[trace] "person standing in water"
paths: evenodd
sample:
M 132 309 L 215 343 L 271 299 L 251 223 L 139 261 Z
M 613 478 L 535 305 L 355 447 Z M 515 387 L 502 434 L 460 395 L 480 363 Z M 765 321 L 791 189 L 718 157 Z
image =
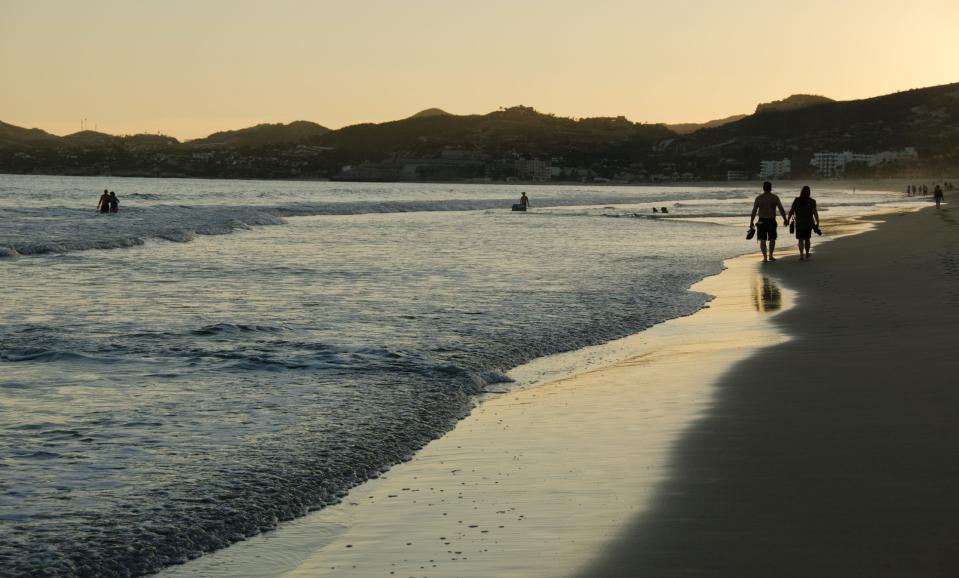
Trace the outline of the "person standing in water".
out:
M 937 209 L 938 207 L 939 209 L 944 197 L 941 187 L 937 184 L 935 187 L 933 194 Z
M 804 186 L 801 190 L 800 196 L 795 199 L 786 218 L 786 222 L 795 215 L 795 234 L 798 244 L 800 255 L 800 261 L 809 259 L 811 232 L 819 227 L 819 217 L 815 200 L 811 196 L 810 187 Z
M 111 191 L 109 194 L 109 213 L 118 213 L 119 200 L 115 192 Z
M 521 197 L 518 203 L 522 206 L 524 210 L 528 208 L 529 206 L 529 200 L 525 192 L 522 192 Z
M 108 213 L 110 209 L 110 197 L 109 192 L 105 189 L 99 199 L 98 205 L 98 209 L 100 213 Z
M 779 197 L 772 193 L 772 183 L 766 180 L 763 184 L 763 193 L 756 197 L 751 214 L 749 227 L 751 231 L 758 215 L 758 223 L 756 223 L 757 234 L 763 256 L 763 262 L 775 261 L 774 253 L 777 235 L 776 209 L 782 215 L 784 222 L 788 220 L 783 206 Z

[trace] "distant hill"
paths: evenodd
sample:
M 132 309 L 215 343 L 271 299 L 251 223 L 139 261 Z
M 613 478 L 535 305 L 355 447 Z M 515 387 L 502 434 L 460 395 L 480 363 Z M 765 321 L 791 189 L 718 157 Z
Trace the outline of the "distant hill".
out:
M 329 132 L 311 141 L 316 144 L 348 150 L 370 160 L 379 160 L 392 154 L 402 154 L 410 156 L 431 156 L 451 148 L 478 151 L 488 155 L 513 155 L 530 158 L 581 155 L 592 158 L 628 149 L 642 149 L 659 140 L 677 136 L 664 126 L 634 123 L 622 117 L 573 119 L 544 114 L 526 106 L 515 106 L 483 115 L 438 115 L 416 116 L 402 120 L 377 124 L 360 124 Z
M 635 123 L 621 116 L 574 119 L 545 114 L 525 106 L 513 106 L 486 114 L 452 115 L 434 107 L 398 121 L 357 124 L 333 131 L 307 120 L 283 124 L 263 124 L 239 130 L 225 131 L 184 143 L 163 135 L 116 136 L 86 130 L 63 137 L 0 122 L 0 173 L 166 176 L 240 178 L 364 178 L 384 180 L 505 179 L 528 178 L 530 165 L 522 160 L 537 160 L 559 171 L 559 178 L 640 182 L 670 179 L 723 179 L 730 170 L 756 175 L 761 160 L 790 158 L 795 178 L 813 174 L 808 160 L 819 151 L 873 153 L 915 147 L 919 161 L 884 167 L 853 167 L 865 174 L 882 175 L 959 172 L 959 82 L 854 101 L 836 101 L 816 95 L 794 95 L 779 101 L 760 104 L 753 114 L 700 123 L 673 125 Z
M 216 132 L 204 138 L 188 141 L 189 145 L 198 146 L 225 147 L 244 147 L 281 144 L 301 141 L 327 133 L 330 129 L 309 121 L 295 121 L 288 124 L 261 124 L 244 129 Z
M 721 173 L 720 166 L 733 168 L 736 164 L 748 168 L 757 166 L 760 160 L 791 158 L 800 175 L 808 168 L 808 160 L 814 152 L 850 150 L 865 153 L 915 147 L 928 166 L 948 166 L 959 150 L 959 83 L 912 90 L 866 99 L 847 101 L 823 101 L 821 97 L 805 100 L 806 106 L 794 106 L 761 107 L 761 111 L 735 122 L 695 132 L 669 144 L 664 152 L 688 159 L 699 159 L 698 166 L 711 165 L 716 173 Z
M 37 128 L 29 129 L 17 126 L 0 121 L 0 146 L 15 146 L 21 144 L 35 144 L 45 142 L 52 142 L 60 138 Z
M 84 130 L 61 137 L 61 142 L 79 146 L 101 146 L 113 143 L 121 140 L 121 137 L 116 136 L 105 133 L 89 130 Z
M 165 135 L 145 134 L 130 135 L 132 136 L 123 137 L 124 142 L 128 144 L 140 147 L 173 146 L 180 144 L 177 139 Z
M 701 123 L 686 123 L 670 124 L 664 125 L 669 129 L 678 134 L 683 135 L 691 133 L 704 128 L 712 128 L 740 120 L 749 115 L 740 114 Z
M 827 97 L 815 95 L 796 94 L 781 100 L 758 104 L 754 113 L 761 113 L 777 111 L 782 112 L 835 101 Z M 687 135 L 702 129 L 719 127 L 743 119 L 750 115 L 739 114 L 701 123 L 688 123 L 666 124 L 667 128 L 681 135 Z
M 26 129 L 0 121 L 0 147 L 13 148 L 23 147 L 32 148 L 45 148 L 61 146 L 66 147 L 101 147 L 113 144 L 125 144 L 143 147 L 149 147 L 162 145 L 167 146 L 179 144 L 177 139 L 163 135 L 141 134 L 120 136 L 89 130 L 81 131 L 64 136 L 57 136 L 38 129 Z
M 780 112 L 785 112 L 822 104 L 835 102 L 834 100 L 827 97 L 817 95 L 795 94 L 784 99 L 767 103 L 758 104 L 755 112 L 760 113 L 771 112 L 775 111 Z
M 416 113 L 408 118 L 421 118 L 437 116 L 452 116 L 451 114 L 441 109 L 437 108 L 429 108 Z

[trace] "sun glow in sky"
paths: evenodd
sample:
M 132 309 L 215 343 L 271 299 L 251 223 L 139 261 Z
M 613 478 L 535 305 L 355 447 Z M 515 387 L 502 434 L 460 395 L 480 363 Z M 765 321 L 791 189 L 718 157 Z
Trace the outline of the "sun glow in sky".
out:
M 484 113 L 520 103 L 563 116 L 623 116 L 641 122 L 691 122 L 751 112 L 759 102 L 779 99 L 794 93 L 814 93 L 845 100 L 959 81 L 959 0 L 668 0 L 270 0 L 0 0 L 0 121 L 65 134 L 79 130 L 84 117 L 88 127 L 111 133 L 161 132 L 184 139 L 265 122 L 313 121 L 334 128 L 361 122 L 395 120 L 433 106 L 458 114 Z

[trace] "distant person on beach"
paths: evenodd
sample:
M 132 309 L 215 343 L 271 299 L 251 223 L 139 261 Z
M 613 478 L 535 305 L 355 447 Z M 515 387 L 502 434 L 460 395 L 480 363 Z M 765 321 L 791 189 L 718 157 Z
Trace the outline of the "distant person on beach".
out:
M 815 200 L 811 196 L 810 187 L 804 186 L 801 190 L 800 196 L 795 199 L 786 218 L 786 222 L 795 215 L 795 234 L 798 244 L 801 261 L 810 259 L 810 242 L 812 231 L 819 226 L 819 217 Z
M 523 192 L 519 201 L 519 204 L 525 209 L 529 207 L 529 200 L 525 192 Z
M 98 205 L 98 209 L 100 213 L 108 213 L 110 210 L 110 197 L 109 192 L 105 189 L 99 199 Z
M 774 253 L 777 236 L 777 227 L 776 214 L 777 208 L 784 220 L 788 221 L 787 215 L 779 197 L 772 193 L 772 184 L 767 180 L 763 185 L 763 193 L 756 197 L 751 214 L 749 228 L 752 231 L 758 215 L 758 220 L 756 224 L 757 234 L 763 256 L 763 262 L 775 261 Z
M 109 195 L 109 213 L 118 213 L 119 201 L 117 196 L 115 192 L 111 191 Z
M 934 191 L 934 198 L 937 208 L 940 208 L 940 205 L 944 197 L 943 192 L 939 185 L 936 185 Z

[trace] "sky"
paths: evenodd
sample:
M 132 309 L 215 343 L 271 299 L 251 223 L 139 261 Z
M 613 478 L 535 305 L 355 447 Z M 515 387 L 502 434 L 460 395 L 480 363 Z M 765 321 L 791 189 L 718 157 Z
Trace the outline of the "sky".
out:
M 564 117 L 625 116 L 635 122 L 697 122 L 754 111 L 756 104 L 807 92 L 846 100 L 959 81 L 959 0 L 669 0 L 80 0 L 0 0 L 0 121 L 66 135 L 85 127 L 115 134 L 162 133 L 185 139 L 266 122 L 313 121 L 329 127 L 401 119 L 425 108 L 438 107 L 455 114 L 481 114 L 518 103 Z

